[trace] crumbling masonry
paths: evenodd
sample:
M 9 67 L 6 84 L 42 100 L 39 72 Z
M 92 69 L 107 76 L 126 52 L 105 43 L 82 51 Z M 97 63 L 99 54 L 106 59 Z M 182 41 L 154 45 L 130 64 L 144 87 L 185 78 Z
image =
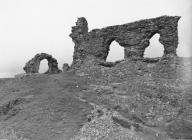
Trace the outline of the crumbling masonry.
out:
M 97 60 L 102 61 L 106 61 L 109 51 L 110 44 L 114 41 L 118 42 L 120 46 L 124 47 L 124 59 L 143 58 L 144 53 L 145 49 L 149 46 L 149 41 L 152 37 L 156 33 L 160 34 L 159 42 L 164 46 L 164 53 L 163 57 L 177 56 L 176 49 L 178 45 L 178 32 L 177 28 L 178 24 L 179 16 L 161 16 L 161 17 L 143 20 L 138 21 L 131 23 L 121 25 L 111 26 L 105 28 L 99 29 L 95 29 L 89 32 L 88 31 L 88 25 L 87 21 L 84 17 L 78 18 L 77 23 L 76 21 L 76 26 L 72 27 L 72 32 L 70 35 L 75 45 L 73 59 L 72 68 L 76 69 L 80 67 L 84 62 L 91 58 Z
M 154 34 L 158 33 L 160 36 L 159 41 L 164 47 L 164 53 L 163 57 L 170 57 L 177 56 L 176 51 L 178 44 L 178 30 L 177 28 L 180 17 L 178 16 L 163 16 L 155 18 L 142 20 L 131 23 L 121 25 L 111 26 L 105 28 L 99 29 L 94 29 L 88 32 L 88 25 L 87 21 L 84 17 L 78 18 L 77 23 L 76 21 L 76 26 L 72 27 L 72 32 L 70 35 L 75 45 L 74 49 L 73 60 L 71 67 L 65 64 L 63 68 L 65 72 L 70 68 L 74 70 L 80 68 L 86 61 L 91 59 L 100 62 L 105 62 L 109 52 L 110 44 L 114 41 L 118 42 L 120 46 L 124 47 L 124 59 L 142 59 L 144 54 L 145 49 L 149 46 L 150 40 Z M 40 62 L 41 60 L 46 59 L 48 60 L 49 70 L 45 73 L 58 73 L 62 70 L 59 70 L 57 64 L 57 60 L 50 55 L 43 53 L 38 54 L 25 65 L 24 69 L 26 73 L 38 73 Z
M 33 58 L 27 62 L 24 68 L 23 68 L 26 73 L 38 73 L 39 69 L 40 63 L 43 59 L 47 59 L 49 68 L 45 73 L 48 73 L 46 74 L 51 73 L 51 74 L 54 73 L 60 73 L 61 71 L 60 69 L 59 71 L 58 64 L 57 60 L 50 55 L 45 53 L 39 53 L 41 54 L 37 54 L 33 57 L 35 58 Z

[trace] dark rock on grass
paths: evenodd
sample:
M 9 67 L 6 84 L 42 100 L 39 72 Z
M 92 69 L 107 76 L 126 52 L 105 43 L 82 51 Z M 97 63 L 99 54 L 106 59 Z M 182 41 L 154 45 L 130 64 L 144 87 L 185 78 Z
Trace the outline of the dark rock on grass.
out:
M 116 123 L 120 125 L 125 128 L 131 129 L 131 127 L 134 127 L 135 131 L 142 131 L 141 126 L 139 124 L 131 122 L 126 121 L 122 119 L 120 119 L 117 117 L 112 117 L 112 118 L 115 124 Z

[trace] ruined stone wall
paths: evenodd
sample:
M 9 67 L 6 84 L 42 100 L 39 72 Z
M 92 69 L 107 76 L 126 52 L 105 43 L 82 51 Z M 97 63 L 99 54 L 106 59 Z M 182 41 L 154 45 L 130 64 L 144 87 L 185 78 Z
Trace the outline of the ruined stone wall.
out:
M 59 71 L 58 64 L 57 60 L 50 55 L 45 53 L 39 53 L 41 54 L 36 54 L 32 59 L 28 61 L 23 69 L 24 69 L 24 70 L 27 74 L 30 73 L 38 73 L 39 69 L 40 63 L 43 59 L 47 59 L 48 63 L 48 65 L 49 69 L 44 73 L 60 73 L 61 71 L 60 69 Z
M 139 58 L 143 58 L 144 53 L 145 49 L 149 46 L 149 41 L 152 36 L 157 33 L 160 34 L 159 42 L 164 46 L 164 57 L 176 56 L 176 49 L 178 45 L 178 32 L 177 28 L 178 24 L 179 16 L 162 16 L 156 18 L 148 19 L 126 24 L 106 27 L 101 29 L 95 29 L 89 32 L 88 31 L 88 23 L 84 17 L 78 18 L 77 23 L 76 21 L 76 26 L 72 27 L 72 32 L 70 35 L 75 45 L 74 50 L 72 68 L 76 69 L 80 67 L 87 59 L 93 59 L 101 61 L 106 61 L 109 51 L 110 44 L 114 41 L 118 42 L 120 46 L 124 47 L 124 58 L 126 59 Z

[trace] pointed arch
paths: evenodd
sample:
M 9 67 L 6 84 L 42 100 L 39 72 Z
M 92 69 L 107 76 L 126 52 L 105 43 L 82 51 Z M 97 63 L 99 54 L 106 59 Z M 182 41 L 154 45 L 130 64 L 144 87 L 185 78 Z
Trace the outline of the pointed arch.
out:
M 164 46 L 159 42 L 160 34 L 157 33 L 153 35 L 150 40 L 150 45 L 145 49 L 144 54 L 145 59 L 146 57 L 149 58 L 162 57 L 164 53 Z
M 124 48 L 123 47 L 119 45 L 120 44 L 115 41 L 112 41 L 109 47 L 109 51 L 106 61 L 111 62 L 113 62 L 124 59 Z

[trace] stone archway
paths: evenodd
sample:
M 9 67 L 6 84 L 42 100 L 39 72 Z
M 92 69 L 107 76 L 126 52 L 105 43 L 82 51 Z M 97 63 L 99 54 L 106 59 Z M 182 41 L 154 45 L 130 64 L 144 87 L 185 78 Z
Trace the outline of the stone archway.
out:
M 39 73 L 43 73 L 47 72 L 48 68 L 49 70 L 48 61 L 45 59 L 44 59 L 40 61 L 39 70 L 38 71 Z
M 58 64 L 57 60 L 50 55 L 45 53 L 39 53 L 41 54 L 36 54 L 32 59 L 27 62 L 24 68 L 23 68 L 26 73 L 38 73 L 39 69 L 40 63 L 42 60 L 47 59 L 48 63 L 48 67 L 49 67 L 47 71 L 44 73 L 59 73 L 62 71 L 58 68 Z
M 162 45 L 159 41 L 160 35 L 161 34 L 157 33 L 155 34 L 150 38 L 149 43 L 150 41 L 149 46 L 146 47 L 144 53 L 144 58 L 151 58 L 162 57 L 164 52 L 164 48 L 163 43 Z
M 108 52 L 106 60 L 108 62 L 112 62 L 119 61 L 124 59 L 124 48 L 121 46 L 114 40 L 115 41 L 113 41 L 110 43 Z

